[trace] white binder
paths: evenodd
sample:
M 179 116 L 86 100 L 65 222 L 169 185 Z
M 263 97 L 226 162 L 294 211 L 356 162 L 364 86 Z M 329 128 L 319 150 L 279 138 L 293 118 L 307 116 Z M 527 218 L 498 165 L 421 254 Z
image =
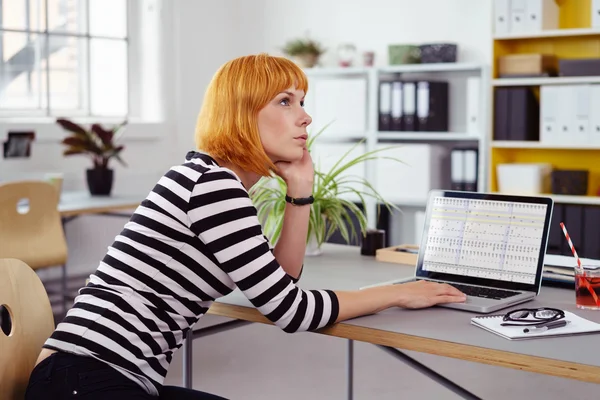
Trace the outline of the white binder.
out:
M 526 32 L 528 24 L 526 20 L 527 18 L 527 0 L 511 0 L 510 3 L 511 8 L 510 12 L 511 16 L 510 29 L 511 33 L 517 33 Z
M 600 145 L 600 112 L 596 111 L 600 109 L 600 84 L 595 84 L 590 86 L 590 145 Z
M 591 8 L 592 6 L 591 15 L 591 26 L 594 27 L 600 27 L 600 0 L 592 0 Z
M 467 133 L 471 135 L 479 135 L 480 131 L 480 97 L 481 81 L 480 77 L 468 77 L 466 83 L 466 119 Z
M 555 0 L 527 0 L 527 5 L 526 25 L 525 27 L 527 31 L 534 32 L 538 32 L 544 30 L 559 29 L 559 8 Z
M 541 105 L 540 110 L 540 142 L 548 144 L 557 144 L 560 142 L 558 118 L 558 114 L 560 106 L 560 86 L 546 86 L 542 85 L 540 88 L 540 101 Z
M 582 85 L 576 85 L 572 86 L 573 105 L 571 117 L 573 121 L 573 130 L 571 143 L 584 145 L 589 144 L 590 138 L 589 128 L 590 128 L 591 85 L 587 84 Z
M 494 0 L 494 21 L 495 33 L 498 35 L 506 34 L 510 32 L 510 17 L 511 19 L 510 10 L 510 0 Z

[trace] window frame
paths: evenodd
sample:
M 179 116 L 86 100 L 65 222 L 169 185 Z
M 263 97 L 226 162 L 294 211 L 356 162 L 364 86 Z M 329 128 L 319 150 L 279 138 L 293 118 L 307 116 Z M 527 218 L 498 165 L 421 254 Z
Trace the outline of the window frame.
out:
M 83 62 L 76 67 L 81 70 L 79 74 L 79 96 L 83 98 L 81 102 L 81 107 L 77 109 L 68 109 L 52 108 L 51 99 L 50 66 L 49 55 L 46 59 L 45 72 L 46 76 L 41 96 L 45 96 L 45 106 L 40 109 L 18 109 L 0 108 L 0 122 L 13 120 L 22 118 L 36 121 L 49 120 L 54 120 L 59 117 L 97 121 L 106 120 L 117 120 L 130 119 L 132 115 L 132 94 L 130 90 L 132 78 L 131 35 L 130 25 L 133 20 L 132 16 L 137 14 L 139 4 L 130 0 L 124 0 L 125 6 L 126 31 L 124 37 L 120 37 L 90 34 L 90 7 L 89 0 L 79 0 L 83 11 L 85 20 L 86 32 L 52 32 L 48 31 L 49 19 L 47 8 L 47 0 L 42 0 L 45 4 L 44 8 L 45 30 L 31 29 L 0 28 L 0 32 L 28 34 L 34 34 L 46 37 L 41 43 L 46 47 L 41 51 L 48 55 L 51 38 L 56 37 L 66 37 L 86 40 Z M 124 115 L 112 116 L 102 116 L 92 114 L 91 93 L 91 47 L 92 39 L 110 40 L 125 43 L 126 49 L 126 111 Z M 30 21 L 29 7 L 26 7 L 26 20 Z M 0 74 L 3 66 L 0 62 Z M 0 19 L 3 13 L 0 8 Z M 29 0 L 25 2 L 29 5 Z M 0 40 L 0 50 L 2 45 Z

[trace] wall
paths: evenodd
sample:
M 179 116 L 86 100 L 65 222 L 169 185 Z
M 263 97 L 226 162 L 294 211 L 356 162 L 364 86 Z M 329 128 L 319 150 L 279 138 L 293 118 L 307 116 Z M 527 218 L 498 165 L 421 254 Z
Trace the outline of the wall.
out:
M 117 166 L 115 193 L 147 193 L 167 167 L 182 160 L 187 151 L 194 148 L 193 135 L 196 119 L 205 89 L 215 71 L 226 61 L 237 56 L 265 51 L 274 54 L 280 54 L 279 48 L 289 39 L 307 34 L 322 42 L 328 49 L 335 49 L 340 42 L 354 42 L 360 50 L 375 50 L 377 64 L 387 64 L 387 44 L 433 41 L 454 41 L 460 44 L 460 60 L 486 62 L 491 55 L 490 0 L 370 0 L 367 8 L 365 0 L 306 0 L 302 2 L 286 2 L 271 0 L 168 0 L 141 0 L 148 11 L 160 13 L 153 17 L 160 27 L 159 34 L 148 43 L 140 42 L 139 48 L 157 47 L 159 52 L 151 65 L 155 68 L 152 73 L 160 76 L 161 90 L 145 93 L 142 80 L 134 88 L 142 98 L 160 96 L 164 123 L 132 126 L 125 143 L 128 147 L 124 155 L 129 164 L 128 169 Z M 62 133 L 54 126 L 47 127 L 52 133 L 35 145 L 32 159 L 27 162 L 0 160 L 0 180 L 15 177 L 42 177 L 44 172 L 63 171 L 66 175 L 65 188 L 71 190 L 86 189 L 82 171 L 88 165 L 86 159 L 62 157 L 59 142 Z M 114 237 L 123 226 L 124 220 L 89 215 L 70 222 L 67 226 L 70 256 L 69 269 L 71 273 L 91 273 Z M 335 65 L 335 51 L 330 51 L 324 58 L 324 63 Z M 397 238 L 402 229 L 410 234 L 412 229 L 398 221 Z M 4 137 L 9 126 L 0 122 L 0 137 Z M 147 37 L 149 31 L 147 26 L 141 38 Z M 135 57 L 149 54 L 143 51 Z

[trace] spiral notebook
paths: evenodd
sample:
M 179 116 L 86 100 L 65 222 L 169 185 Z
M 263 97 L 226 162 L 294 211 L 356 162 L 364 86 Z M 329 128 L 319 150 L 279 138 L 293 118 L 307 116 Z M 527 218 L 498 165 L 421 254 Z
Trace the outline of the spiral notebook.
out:
M 600 324 L 594 322 L 583 318 L 569 311 L 565 311 L 565 320 L 570 321 L 566 326 L 542 331 L 531 331 L 527 333 L 524 332 L 524 327 L 512 326 L 502 326 L 503 318 L 504 314 L 498 315 L 478 316 L 471 318 L 471 323 L 481 328 L 510 340 L 519 340 L 543 337 L 553 337 L 569 335 L 573 335 L 596 332 L 600 332 Z

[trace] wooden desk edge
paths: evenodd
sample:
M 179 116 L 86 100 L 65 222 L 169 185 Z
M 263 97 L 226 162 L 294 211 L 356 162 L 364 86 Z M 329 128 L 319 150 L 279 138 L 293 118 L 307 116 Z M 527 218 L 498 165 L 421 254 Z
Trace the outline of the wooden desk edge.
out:
M 499 366 L 588 382 L 600 383 L 600 367 L 502 351 L 438 340 L 350 325 L 342 322 L 318 331 L 319 333 L 337 337 L 408 350 Z M 257 310 L 253 308 L 214 302 L 208 312 L 209 314 L 272 325 L 272 323 Z
M 136 203 L 110 206 L 102 206 L 85 208 L 73 210 L 61 211 L 60 213 L 61 217 L 65 217 L 78 216 L 88 214 L 100 214 L 108 212 L 112 212 L 118 210 L 132 210 L 138 207 L 140 203 Z

